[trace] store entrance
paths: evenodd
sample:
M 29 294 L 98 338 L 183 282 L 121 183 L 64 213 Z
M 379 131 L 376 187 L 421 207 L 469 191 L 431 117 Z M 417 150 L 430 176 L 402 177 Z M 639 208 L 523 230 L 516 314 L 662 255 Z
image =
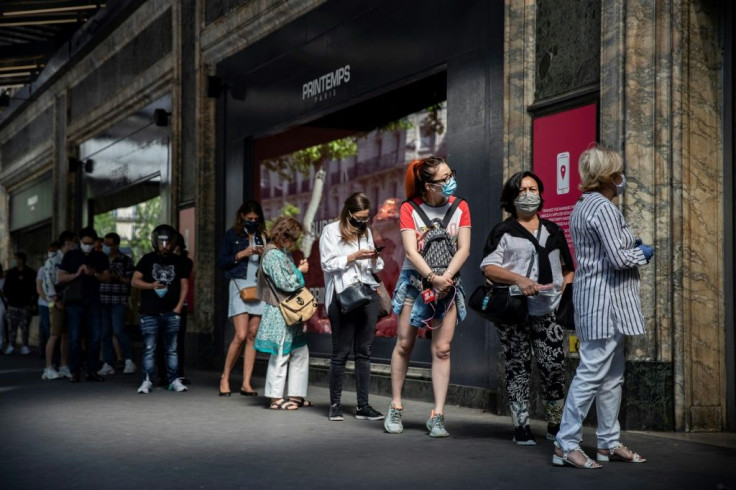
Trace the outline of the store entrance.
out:
M 331 352 L 330 324 L 323 302 L 325 297 L 323 272 L 320 267 L 318 244 L 322 228 L 338 216 L 347 197 L 357 191 L 365 192 L 371 200 L 371 228 L 376 244 L 386 247 L 382 253 L 385 264 L 381 277 L 389 293 L 393 292 L 404 258 L 398 222 L 399 207 L 405 198 L 404 175 L 408 162 L 431 155 L 447 156 L 447 76 L 444 70 L 284 132 L 257 139 L 253 143 L 254 166 L 259 175 L 260 186 L 257 190 L 267 221 L 282 215 L 292 215 L 313 232 L 315 239 L 302 238 L 299 250 L 294 253 L 295 261 L 307 256 L 311 268 L 305 279 L 320 303 L 319 311 L 308 323 L 310 353 L 319 356 L 329 356 Z M 389 362 L 396 332 L 396 316 L 392 315 L 378 321 L 373 352 L 373 360 Z M 416 349 L 415 363 L 430 365 L 429 349 Z M 420 331 L 420 343 L 428 336 L 430 332 Z

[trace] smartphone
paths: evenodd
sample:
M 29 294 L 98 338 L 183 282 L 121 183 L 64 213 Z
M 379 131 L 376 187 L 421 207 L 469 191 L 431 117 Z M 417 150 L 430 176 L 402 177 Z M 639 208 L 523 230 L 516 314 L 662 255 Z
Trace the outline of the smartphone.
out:
M 375 249 L 375 253 L 377 254 L 381 252 L 385 247 L 386 246 L 376 246 Z

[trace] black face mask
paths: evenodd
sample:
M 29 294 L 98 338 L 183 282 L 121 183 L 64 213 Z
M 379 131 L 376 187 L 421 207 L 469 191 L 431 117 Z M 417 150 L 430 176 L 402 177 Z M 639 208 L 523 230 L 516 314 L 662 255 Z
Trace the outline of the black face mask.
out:
M 256 221 L 244 221 L 244 226 L 246 230 L 249 234 L 254 234 L 258 229 L 258 222 Z
M 350 217 L 349 220 L 350 224 L 356 228 L 361 231 L 365 230 L 367 226 L 367 222 L 359 221 L 354 218 Z

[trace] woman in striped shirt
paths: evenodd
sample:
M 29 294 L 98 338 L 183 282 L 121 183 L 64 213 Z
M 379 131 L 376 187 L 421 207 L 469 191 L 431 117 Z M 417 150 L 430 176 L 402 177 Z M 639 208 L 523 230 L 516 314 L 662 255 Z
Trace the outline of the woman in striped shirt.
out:
M 595 398 L 596 401 L 597 431 L 597 461 L 621 461 L 635 463 L 646 462 L 644 458 L 622 445 L 620 441 L 620 427 L 617 419 L 620 406 L 625 362 L 625 336 L 644 334 L 644 323 L 639 296 L 640 282 L 638 267 L 648 263 L 655 250 L 634 237 L 618 207 L 611 202 L 623 192 L 625 184 L 622 158 L 618 153 L 598 146 L 582 152 L 579 162 L 582 196 L 576 205 L 570 219 L 570 227 L 577 263 L 573 293 L 576 329 L 580 342 L 580 363 L 568 392 L 560 429 L 556 437 L 553 464 L 559 466 L 568 465 L 588 469 L 601 468 L 600 464 L 588 457 L 580 448 L 583 432 L 582 424 Z

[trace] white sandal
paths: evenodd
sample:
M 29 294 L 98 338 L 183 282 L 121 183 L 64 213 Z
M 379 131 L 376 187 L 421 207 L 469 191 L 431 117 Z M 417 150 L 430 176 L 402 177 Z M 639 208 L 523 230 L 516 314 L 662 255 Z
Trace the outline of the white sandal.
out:
M 603 467 L 592 459 L 578 446 L 567 452 L 563 451 L 555 441 L 555 452 L 553 453 L 552 464 L 555 466 L 563 466 L 568 465 L 576 468 L 585 469 L 599 469 Z M 581 465 L 568 458 L 568 455 L 575 452 L 578 452 L 583 455 L 585 459 L 585 463 Z M 558 454 L 558 449 L 561 454 Z
M 645 463 L 647 460 L 634 451 L 632 451 L 619 442 L 617 442 L 607 449 L 598 449 L 596 457 L 597 461 L 604 462 L 614 461 L 632 463 Z M 624 456 L 624 451 L 631 453 L 631 458 Z

